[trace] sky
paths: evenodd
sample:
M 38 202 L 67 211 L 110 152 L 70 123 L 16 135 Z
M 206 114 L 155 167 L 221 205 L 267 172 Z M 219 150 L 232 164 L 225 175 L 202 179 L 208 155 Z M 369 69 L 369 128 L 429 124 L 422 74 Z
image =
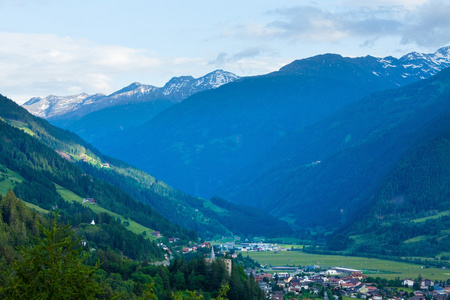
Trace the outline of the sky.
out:
M 392 56 L 399 57 L 412 51 L 432 53 L 441 47 L 450 45 L 450 0 L 301 0 L 215 1 L 193 0 L 189 1 L 117 0 L 0 0 L 0 93 L 21 104 L 35 96 L 89 94 L 101 93 L 109 94 L 134 82 L 162 86 L 174 76 L 190 75 L 197 78 L 217 69 L 229 71 L 241 76 L 261 75 L 274 71 L 295 60 L 326 53 L 335 53 L 351 57 L 371 55 L 378 57 Z

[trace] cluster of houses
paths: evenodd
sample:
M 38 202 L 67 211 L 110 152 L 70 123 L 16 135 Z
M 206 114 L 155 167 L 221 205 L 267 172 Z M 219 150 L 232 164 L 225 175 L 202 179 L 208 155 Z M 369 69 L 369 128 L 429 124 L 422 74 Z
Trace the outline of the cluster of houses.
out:
M 412 300 L 425 300 L 430 299 L 443 300 L 450 299 L 450 286 L 441 287 L 435 286 L 433 280 L 425 279 L 419 282 L 421 288 L 412 294 L 405 292 L 400 292 L 399 296 L 395 297 L 388 297 L 386 291 L 377 289 L 376 284 L 364 282 L 367 276 L 363 275 L 361 271 L 352 269 L 342 268 L 333 268 L 326 271 L 315 273 L 310 273 L 307 276 L 288 272 L 262 273 L 253 273 L 255 270 L 246 270 L 247 274 L 251 274 L 265 293 L 269 299 L 284 299 L 280 295 L 291 293 L 297 295 L 301 295 L 306 292 L 313 295 L 318 295 L 321 289 L 325 288 L 338 291 L 341 296 L 371 300 L 384 300 L 382 299 L 397 300 L 408 298 Z M 404 279 L 401 285 L 412 287 L 415 282 L 410 279 Z M 340 297 L 335 296 L 337 300 Z M 307 268 L 300 270 L 303 271 Z
M 182 248 L 182 253 L 186 253 L 193 252 L 197 251 L 198 248 L 207 248 L 211 247 L 210 243 L 206 242 L 203 242 L 205 243 L 194 245 L 195 246 L 186 247 Z
M 284 248 L 280 248 L 278 245 L 274 244 L 264 243 L 261 242 L 257 243 L 244 243 L 236 244 L 233 242 L 228 242 L 226 243 L 218 246 L 221 250 L 222 251 L 228 251 L 232 250 L 239 251 L 286 251 L 288 250 Z

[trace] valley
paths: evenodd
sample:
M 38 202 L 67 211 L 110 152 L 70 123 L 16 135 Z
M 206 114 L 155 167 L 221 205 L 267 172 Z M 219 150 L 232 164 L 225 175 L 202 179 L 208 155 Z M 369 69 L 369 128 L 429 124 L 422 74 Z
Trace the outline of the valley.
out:
M 0 299 L 236 300 L 450 300 L 450 0 L 313 1 L 309 0 L 250 1 L 14 1 L 0 1 L 0 259 Z
M 276 252 L 271 251 L 267 252 L 253 252 L 243 253 L 244 256 L 248 254 L 251 258 L 259 262 L 263 265 L 272 266 L 300 266 L 319 265 L 321 269 L 326 269 L 338 267 L 362 270 L 364 275 L 389 279 L 402 278 L 416 278 L 420 275 L 424 278 L 431 278 L 435 280 L 445 280 L 449 279 L 450 271 L 447 269 L 432 267 L 426 267 L 423 265 L 399 262 L 395 261 L 364 257 L 343 256 L 335 255 L 321 255 L 306 253 L 299 251 L 280 251 Z
M 115 276 L 108 257 L 114 252 L 121 264 L 135 264 L 135 270 L 117 267 L 119 287 L 131 275 L 133 287 L 152 282 L 160 295 L 169 296 L 169 289 L 188 292 L 192 285 L 212 296 L 225 286 L 199 277 L 210 272 L 217 255 L 217 268 L 227 269 L 222 278 L 236 294 L 244 280 L 258 298 L 268 290 L 243 272 L 262 264 L 261 272 L 275 273 L 287 267 L 294 279 L 306 284 L 309 279 L 299 279 L 289 267 L 319 265 L 322 270 L 339 267 L 361 270 L 366 277 L 360 279 L 363 286 L 373 279 L 399 288 L 399 278 L 430 278 L 440 283 L 448 280 L 450 236 L 449 192 L 450 110 L 450 48 L 446 47 L 428 55 L 407 54 L 400 59 L 367 57 L 351 58 L 328 54 L 295 61 L 272 73 L 242 78 L 218 69 L 202 78 L 175 77 L 162 88 L 134 83 L 108 96 L 96 94 L 59 97 L 33 98 L 24 105 L 40 119 L 5 97 L 0 97 L 0 189 L 9 227 L 19 228 L 10 215 L 20 210 L 19 219 L 29 215 L 46 223 L 54 210 L 92 252 L 99 251 L 103 279 L 111 280 Z M 30 245 L 26 236 L 31 234 L 25 228 L 16 245 Z M 329 280 L 308 296 L 325 294 Z M 356 287 L 334 296 L 356 295 Z M 146 270 L 141 261 L 154 263 L 156 269 Z M 54 125 L 75 130 L 82 137 Z M 5 246 L 5 253 L 19 254 Z M 273 296 L 278 288 L 271 281 Z M 341 287 L 351 284 L 348 277 Z M 260 245 L 250 241 L 268 241 Z M 9 255 L 6 264 L 14 260 Z

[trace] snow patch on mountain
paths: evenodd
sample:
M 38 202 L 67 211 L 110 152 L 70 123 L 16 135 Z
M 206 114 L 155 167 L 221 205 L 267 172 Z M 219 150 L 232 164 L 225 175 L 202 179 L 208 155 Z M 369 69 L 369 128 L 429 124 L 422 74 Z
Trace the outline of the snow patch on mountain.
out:
M 85 93 L 69 96 L 59 96 L 51 95 L 44 98 L 36 97 L 31 99 L 23 105 L 29 112 L 37 116 L 44 118 L 51 116 L 58 116 L 63 115 L 68 112 L 77 109 L 89 101 L 91 96 Z
M 75 115 L 79 118 L 87 114 L 107 107 L 136 102 L 152 101 L 163 98 L 173 102 L 179 102 L 196 93 L 205 90 L 218 88 L 222 85 L 238 80 L 240 77 L 232 73 L 221 70 L 217 70 L 199 78 L 195 78 L 191 76 L 186 76 L 174 77 L 162 87 L 158 87 L 137 82 L 131 84 L 107 96 L 102 94 L 96 94 L 92 96 L 84 93 L 83 94 L 68 96 L 55 96 L 51 95 L 44 98 L 36 97 L 31 99 L 22 106 L 32 114 L 46 119 L 53 118 L 63 117 L 69 114 Z

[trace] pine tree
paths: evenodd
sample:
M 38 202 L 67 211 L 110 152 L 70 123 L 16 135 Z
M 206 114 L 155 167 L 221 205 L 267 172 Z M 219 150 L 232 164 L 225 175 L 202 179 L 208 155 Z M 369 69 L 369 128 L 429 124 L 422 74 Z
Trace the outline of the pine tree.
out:
M 93 267 L 84 265 L 83 261 L 88 257 L 79 246 L 79 240 L 74 241 L 72 233 L 69 226 L 58 226 L 57 217 L 57 213 L 55 213 L 51 229 L 47 229 L 41 226 L 41 229 L 44 234 L 44 238 L 39 239 L 32 247 L 20 250 L 23 260 L 16 261 L 13 265 L 13 271 L 9 275 L 10 280 L 6 286 L 0 289 L 0 297 L 3 299 L 94 299 L 96 296 L 104 293 L 104 288 L 97 280 L 96 272 L 99 265 Z

